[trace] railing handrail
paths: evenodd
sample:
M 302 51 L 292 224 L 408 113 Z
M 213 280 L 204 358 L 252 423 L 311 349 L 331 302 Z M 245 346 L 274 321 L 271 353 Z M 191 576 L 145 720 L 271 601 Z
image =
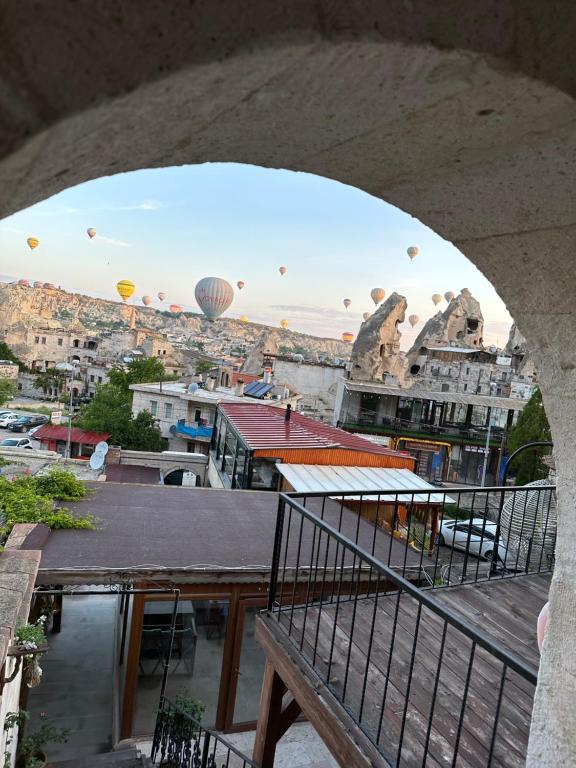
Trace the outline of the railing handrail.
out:
M 367 563 L 377 572 L 396 585 L 399 590 L 409 594 L 435 614 L 441 617 L 444 621 L 457 629 L 525 679 L 535 685 L 537 681 L 537 671 L 528 665 L 520 658 L 512 654 L 479 629 L 472 628 L 467 624 L 455 613 L 429 596 L 429 593 L 420 589 L 394 571 L 391 567 L 384 564 L 335 528 L 304 507 L 288 494 L 280 493 L 280 500 L 295 509 L 314 525 L 322 530 Z M 271 585 L 275 582 L 277 573 L 273 571 Z M 278 537 L 279 531 L 275 533 Z
M 165 697 L 163 703 L 159 711 L 159 715 L 163 711 L 166 706 L 170 709 L 178 713 L 178 715 L 191 722 L 197 732 L 203 732 L 218 742 L 244 762 L 244 765 L 250 768 L 258 768 L 260 767 L 232 744 L 219 733 L 203 725 L 190 714 L 179 707 L 173 702 Z
M 481 486 L 451 487 L 447 488 L 441 487 L 431 489 L 415 488 L 382 490 L 378 489 L 373 490 L 367 489 L 357 490 L 316 491 L 306 492 L 298 491 L 284 492 L 280 495 L 292 499 L 304 497 L 308 498 L 321 497 L 362 496 L 440 495 L 458 494 L 462 495 L 478 493 L 533 491 L 556 491 L 556 485 L 550 484 L 549 485 L 499 486 Z

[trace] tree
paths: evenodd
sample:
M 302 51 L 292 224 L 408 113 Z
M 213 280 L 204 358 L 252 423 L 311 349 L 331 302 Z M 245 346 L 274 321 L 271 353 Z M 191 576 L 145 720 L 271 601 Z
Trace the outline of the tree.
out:
M 131 392 L 115 384 L 107 384 L 99 387 L 94 397 L 89 404 L 82 408 L 75 422 L 83 429 L 110 434 L 110 441 L 129 450 L 160 451 L 164 449 L 165 442 L 153 416 L 147 411 L 140 412 L 136 417 L 132 417 L 131 400 Z
M 8 345 L 4 342 L 0 340 L 0 360 L 9 360 L 18 365 L 21 372 L 28 372 L 29 368 L 14 354 Z
M 510 432 L 507 445 L 509 455 L 522 446 L 535 441 L 551 441 L 550 427 L 544 409 L 541 392 L 538 388 L 533 394 L 519 417 L 517 422 Z M 526 450 L 516 458 L 511 466 L 512 471 L 516 473 L 516 485 L 523 485 L 531 481 L 547 477 L 548 470 L 541 462 L 541 457 L 550 452 L 547 447 Z
M 108 378 L 111 384 L 120 388 L 128 393 L 130 385 L 140 383 L 145 383 L 163 381 L 169 380 L 174 377 L 167 375 L 164 366 L 161 361 L 154 357 L 142 358 L 135 359 L 125 367 L 115 366 L 109 371 Z
M 62 389 L 65 380 L 65 376 L 63 372 L 56 368 L 47 368 L 47 370 L 36 375 L 34 381 L 35 387 L 42 390 L 46 394 L 49 392 L 59 393 Z
M 0 406 L 5 405 L 14 395 L 16 391 L 16 387 L 14 381 L 10 379 L 4 378 L 0 378 Z

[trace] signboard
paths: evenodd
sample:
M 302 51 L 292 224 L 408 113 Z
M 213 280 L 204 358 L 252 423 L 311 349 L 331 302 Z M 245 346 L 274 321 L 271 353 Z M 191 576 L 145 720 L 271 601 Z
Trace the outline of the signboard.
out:
M 53 411 L 51 415 L 51 423 L 55 425 L 59 425 L 61 422 L 63 413 L 61 412 L 63 411 Z
M 488 452 L 486 448 L 478 446 L 467 445 L 463 447 L 466 452 L 483 453 L 485 453 L 484 454 Z

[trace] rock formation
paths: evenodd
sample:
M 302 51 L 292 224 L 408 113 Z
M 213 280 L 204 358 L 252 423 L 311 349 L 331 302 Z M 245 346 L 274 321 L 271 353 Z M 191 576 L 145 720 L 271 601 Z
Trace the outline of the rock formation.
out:
M 362 325 L 352 350 L 350 378 L 358 380 L 370 380 L 383 381 L 387 377 L 396 379 L 398 383 L 402 383 L 406 372 L 406 362 L 404 356 L 400 354 L 400 340 L 402 335 L 398 329 L 398 325 L 404 321 L 407 307 L 406 298 L 394 292 Z
M 439 312 L 427 321 L 407 354 L 407 359 L 410 366 L 414 365 L 422 348 L 448 345 L 470 348 L 483 349 L 483 318 L 479 302 L 475 299 L 467 288 L 463 288 L 460 294 L 454 298 L 443 312 Z
M 261 375 L 264 365 L 264 360 L 267 355 L 276 355 L 279 353 L 280 341 L 278 332 L 274 331 L 264 331 L 249 352 L 245 359 L 242 370 L 248 373 Z
M 512 356 L 512 365 L 517 373 L 530 377 L 536 376 L 536 369 L 535 364 L 530 354 L 526 340 L 514 322 L 510 329 L 508 340 L 504 350 L 505 354 Z

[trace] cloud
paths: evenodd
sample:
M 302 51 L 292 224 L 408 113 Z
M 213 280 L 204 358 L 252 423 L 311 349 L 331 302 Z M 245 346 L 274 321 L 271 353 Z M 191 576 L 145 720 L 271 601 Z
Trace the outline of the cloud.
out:
M 65 205 L 49 208 L 45 208 L 39 207 L 35 214 L 46 217 L 55 217 L 65 215 L 98 213 L 99 212 L 136 211 L 155 211 L 163 209 L 167 206 L 160 201 L 153 199 L 146 199 L 137 203 L 122 205 L 107 203 L 92 207 L 80 208 Z
M 275 311 L 280 311 L 286 313 L 293 313 L 302 318 L 312 318 L 319 319 L 324 318 L 328 319 L 336 317 L 340 319 L 357 320 L 362 316 L 358 313 L 315 305 L 270 305 L 269 309 Z
M 97 240 L 105 244 L 114 246 L 119 247 L 123 247 L 127 248 L 132 247 L 131 243 L 121 240 L 100 235 L 97 235 Z
M 145 199 L 139 203 L 120 206 L 110 205 L 106 205 L 100 206 L 95 209 L 97 211 L 137 211 L 135 210 L 154 211 L 162 209 L 166 206 L 162 202 L 152 199 Z

